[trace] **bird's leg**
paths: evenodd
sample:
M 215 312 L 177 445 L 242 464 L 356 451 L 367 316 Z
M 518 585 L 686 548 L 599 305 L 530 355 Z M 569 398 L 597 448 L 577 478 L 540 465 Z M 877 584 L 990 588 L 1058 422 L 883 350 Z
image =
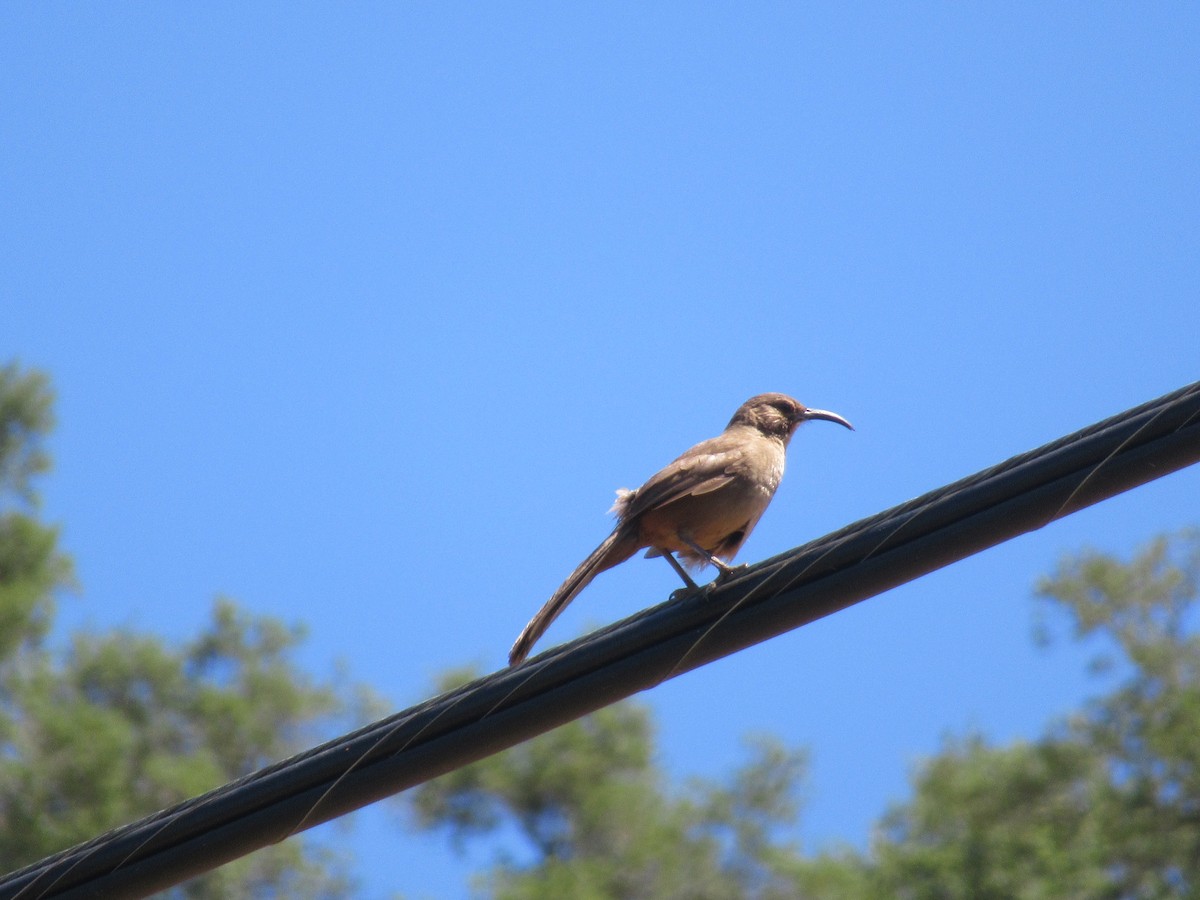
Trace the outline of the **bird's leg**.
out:
M 715 567 L 718 571 L 718 575 L 716 579 L 716 583 L 721 583 L 727 579 L 736 572 L 739 567 L 735 568 L 727 564 L 703 548 L 689 537 L 681 533 L 679 537 L 699 555 L 703 557 Z
M 660 549 L 659 552 L 679 575 L 688 587 L 690 593 L 698 591 L 699 587 L 669 550 Z

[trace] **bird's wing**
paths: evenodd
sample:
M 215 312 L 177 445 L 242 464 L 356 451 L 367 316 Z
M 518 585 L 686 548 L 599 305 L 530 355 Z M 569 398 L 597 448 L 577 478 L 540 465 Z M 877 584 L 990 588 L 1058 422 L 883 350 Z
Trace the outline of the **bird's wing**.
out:
M 622 517 L 628 520 L 649 510 L 660 508 L 683 497 L 700 495 L 720 489 L 735 480 L 735 471 L 745 456 L 741 448 L 714 438 L 697 444 L 652 477 L 629 498 L 622 509 Z

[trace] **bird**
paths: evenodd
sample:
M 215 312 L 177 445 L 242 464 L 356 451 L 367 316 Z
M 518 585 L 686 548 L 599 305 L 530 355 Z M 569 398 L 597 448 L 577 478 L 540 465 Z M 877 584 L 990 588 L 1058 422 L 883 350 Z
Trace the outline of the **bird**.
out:
M 851 423 L 835 412 L 807 407 L 784 393 L 763 393 L 750 398 L 738 408 L 722 433 L 690 448 L 635 490 L 619 489 L 611 511 L 617 518 L 612 533 L 574 570 L 524 628 L 509 652 L 509 665 L 518 665 L 566 606 L 600 573 L 627 560 L 637 551 L 648 547 L 647 557 L 664 556 L 692 591 L 699 590 L 683 566 L 700 568 L 709 563 L 717 569 L 719 582 L 736 570 L 729 565 L 765 511 L 784 475 L 786 447 L 800 424 L 810 420 L 828 420 L 853 430 Z M 674 558 L 677 552 L 685 565 Z

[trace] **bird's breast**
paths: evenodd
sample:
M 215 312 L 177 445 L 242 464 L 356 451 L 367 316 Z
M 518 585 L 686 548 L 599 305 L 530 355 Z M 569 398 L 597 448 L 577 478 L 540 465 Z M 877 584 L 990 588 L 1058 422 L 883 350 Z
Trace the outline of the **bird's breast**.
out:
M 772 495 L 781 483 L 784 474 L 785 464 L 785 459 L 784 454 L 780 453 L 776 459 L 772 460 L 769 466 L 764 469 L 764 476 L 760 483 L 760 487 L 767 492 L 768 495 Z
M 786 450 L 780 441 L 764 438 L 748 443 L 746 453 L 735 470 L 737 478 L 751 490 L 765 493 L 768 498 L 772 496 L 781 483 L 784 473 L 786 461 Z

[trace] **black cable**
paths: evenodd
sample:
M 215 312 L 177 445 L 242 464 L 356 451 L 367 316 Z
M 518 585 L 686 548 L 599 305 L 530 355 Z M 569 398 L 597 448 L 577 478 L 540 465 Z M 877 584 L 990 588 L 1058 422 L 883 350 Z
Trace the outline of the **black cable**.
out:
M 167 888 L 271 843 L 499 751 L 698 666 L 814 620 L 1099 501 L 1200 460 L 1200 383 L 1196 383 L 751 567 L 708 593 L 672 600 L 534 658 L 519 667 L 502 670 L 336 740 L 0 878 L 0 899 L 140 897 Z

